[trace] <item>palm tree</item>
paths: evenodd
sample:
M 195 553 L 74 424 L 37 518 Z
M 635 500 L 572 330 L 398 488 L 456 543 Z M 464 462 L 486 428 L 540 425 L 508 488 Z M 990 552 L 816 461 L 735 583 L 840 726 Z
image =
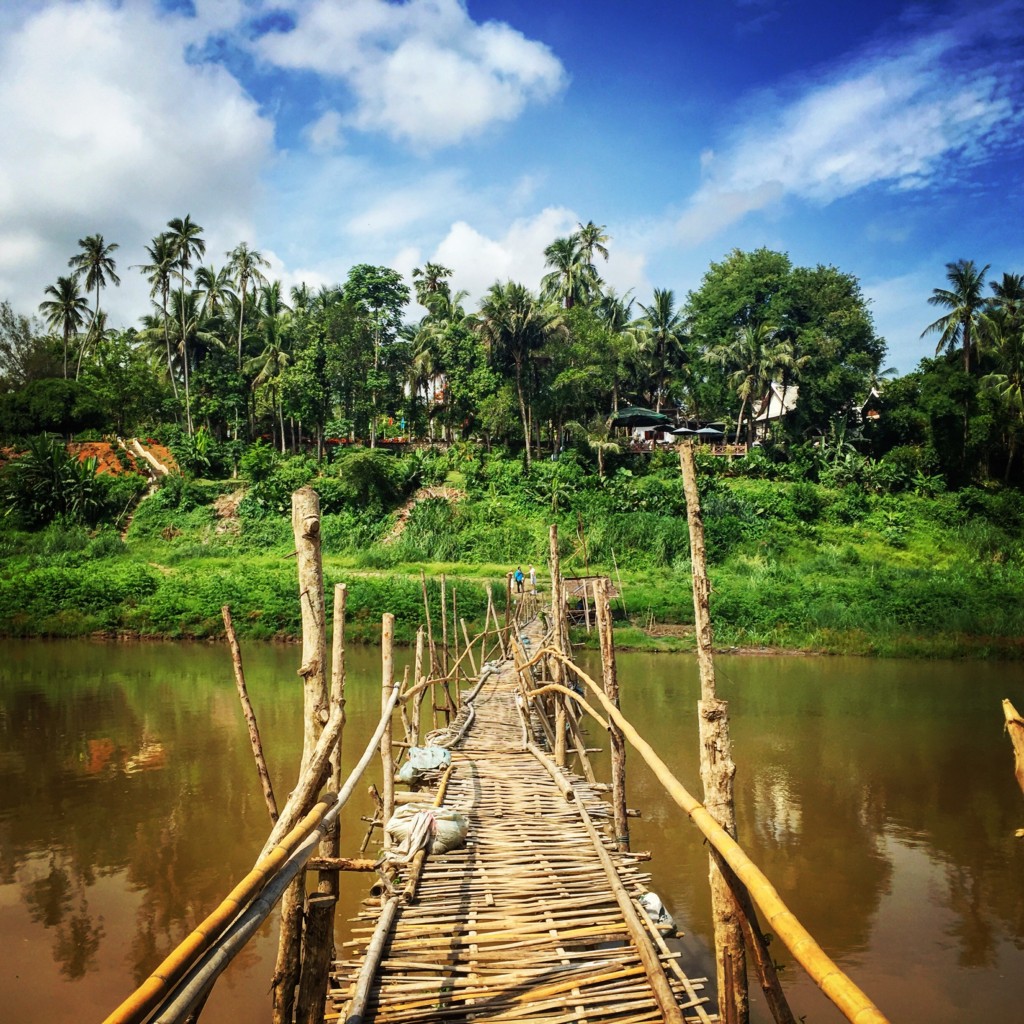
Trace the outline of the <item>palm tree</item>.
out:
M 179 309 L 183 318 L 187 307 L 185 300 L 185 272 L 191 267 L 192 259 L 205 254 L 205 242 L 201 236 L 203 228 L 192 221 L 190 215 L 186 215 L 184 219 L 176 218 L 168 222 L 170 241 L 174 254 L 174 264 L 179 273 Z M 186 346 L 183 356 L 187 432 L 191 437 L 194 432 L 191 413 L 190 388 L 190 363 Z M 187 346 L 188 332 L 184 318 L 180 322 L 180 333 L 181 343 Z
M 426 262 L 423 268 L 416 268 L 412 271 L 413 283 L 417 300 L 423 307 L 428 307 L 429 297 L 437 293 L 450 291 L 450 287 L 447 281 L 453 274 L 452 270 L 440 264 Z
M 621 450 L 621 445 L 613 439 L 612 434 L 611 417 L 603 417 L 597 416 L 586 425 L 577 421 L 569 421 L 564 424 L 565 430 L 580 434 L 591 449 L 596 454 L 599 474 L 599 479 L 604 479 L 604 455 L 609 454 L 618 454 Z
M 1024 425 L 1024 327 L 1011 302 L 993 309 L 982 318 L 979 337 L 996 361 L 996 369 L 982 378 L 982 386 L 991 389 L 996 393 L 1008 416 L 1008 456 L 1004 479 L 1008 479 L 1016 453 L 1019 436 Z
M 612 412 L 618 412 L 621 382 L 635 377 L 637 369 L 642 361 L 642 342 L 632 315 L 633 299 L 628 296 L 619 297 L 612 289 L 600 298 L 596 311 L 608 337 L 608 347 L 614 363 L 612 370 Z
M 78 244 L 83 251 L 69 258 L 68 264 L 75 272 L 76 279 L 83 276 L 86 292 L 95 291 L 95 304 L 92 322 L 79 351 L 78 368 L 80 369 L 82 356 L 92 334 L 94 324 L 99 329 L 99 300 L 100 290 L 109 282 L 119 286 L 121 280 L 116 273 L 116 263 L 111 254 L 120 247 L 117 243 L 106 243 L 102 235 L 96 234 L 78 240 Z
M 773 382 L 777 381 L 784 372 L 794 370 L 795 362 L 791 343 L 781 337 L 778 329 L 766 324 L 738 327 L 733 340 L 712 347 L 705 354 L 705 360 L 731 370 L 729 380 L 741 400 L 735 439 L 738 443 L 748 405 L 764 396 Z M 753 440 L 753 414 L 747 415 L 748 439 Z
M 228 265 L 234 277 L 235 285 L 240 295 L 237 341 L 237 350 L 238 370 L 242 369 L 243 337 L 243 327 L 247 289 L 250 283 L 256 286 L 267 284 L 261 268 L 269 268 L 270 264 L 258 250 L 250 249 L 248 243 L 243 241 L 227 254 L 229 260 Z
M 195 275 L 195 285 L 202 298 L 203 319 L 216 319 L 222 317 L 228 306 L 232 295 L 230 269 L 226 266 L 218 269 L 212 265 L 197 267 Z
M 566 327 L 560 311 L 554 304 L 539 302 L 525 286 L 511 281 L 504 284 L 496 283 L 487 291 L 478 313 L 469 319 L 470 326 L 476 330 L 494 362 L 511 362 L 514 368 L 516 389 L 525 443 L 525 458 L 527 473 L 531 466 L 531 417 L 528 413 L 524 390 L 524 372 L 529 369 L 531 358 L 546 342 L 565 335 Z
M 579 223 L 577 235 L 579 242 L 580 252 L 584 262 L 592 268 L 595 251 L 607 262 L 609 255 L 607 244 L 611 239 L 605 232 L 605 225 L 598 226 L 591 220 L 585 225 Z
M 265 386 L 270 391 L 272 412 L 277 414 L 280 431 L 280 442 L 282 454 L 286 449 L 286 442 L 283 415 L 283 404 L 280 399 L 280 376 L 293 359 L 286 347 L 286 342 L 282 328 L 289 308 L 283 301 L 281 294 L 281 281 L 275 281 L 262 287 L 258 296 L 259 332 L 263 345 L 262 352 L 247 363 L 246 369 L 255 374 L 252 384 L 253 391 Z
M 674 292 L 670 289 L 654 288 L 653 300 L 650 306 L 639 305 L 644 314 L 637 325 L 652 367 L 655 395 L 655 410 L 660 412 L 663 400 L 667 392 L 667 382 L 672 370 L 675 357 L 681 357 L 686 339 L 686 330 L 683 312 L 675 306 Z
M 171 236 L 165 232 L 153 238 L 151 245 L 145 246 L 150 262 L 136 267 L 144 272 L 151 287 L 150 296 L 154 298 L 159 295 L 168 372 L 175 400 L 178 399 L 176 376 L 173 369 L 171 347 L 168 329 L 168 307 L 172 276 L 175 264 L 175 250 Z
M 961 260 L 946 264 L 947 278 L 950 288 L 935 288 L 928 300 L 930 305 L 947 308 L 949 312 L 928 325 L 921 334 L 921 338 L 930 333 L 938 333 L 940 337 L 936 350 L 937 355 L 945 349 L 950 352 L 962 347 L 965 372 L 970 372 L 972 347 L 976 344 L 979 319 L 986 305 L 982 292 L 985 275 L 989 268 L 989 264 L 979 270 L 972 260 Z
M 80 293 L 76 276 L 59 276 L 56 283 L 45 288 L 45 293 L 54 297 L 39 304 L 40 312 L 44 315 L 47 326 L 52 330 L 61 330 L 63 339 L 63 375 L 66 380 L 68 372 L 67 361 L 69 338 L 76 335 L 85 322 L 85 316 L 89 308 L 88 299 Z
M 590 297 L 592 284 L 587 275 L 587 264 L 582 253 L 579 234 L 573 233 L 567 237 L 555 239 L 544 251 L 545 266 L 553 268 L 541 281 L 541 295 L 544 300 L 556 300 L 564 304 L 564 309 L 570 309 L 578 302 L 585 302 Z

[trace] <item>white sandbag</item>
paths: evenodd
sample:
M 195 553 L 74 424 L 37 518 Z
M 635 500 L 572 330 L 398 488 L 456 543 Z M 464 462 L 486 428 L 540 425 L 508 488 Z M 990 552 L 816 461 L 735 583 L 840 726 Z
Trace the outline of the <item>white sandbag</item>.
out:
M 398 808 L 384 827 L 392 841 L 399 844 L 398 851 L 399 857 L 407 857 L 429 843 L 429 851 L 433 854 L 444 853 L 463 846 L 468 832 L 468 821 L 465 816 L 455 811 L 443 808 L 419 810 L 411 803 Z
M 408 758 L 401 767 L 397 775 L 398 781 L 407 784 L 411 784 L 428 772 L 446 768 L 451 762 L 451 752 L 443 747 L 430 745 L 425 747 L 410 747 L 408 753 Z

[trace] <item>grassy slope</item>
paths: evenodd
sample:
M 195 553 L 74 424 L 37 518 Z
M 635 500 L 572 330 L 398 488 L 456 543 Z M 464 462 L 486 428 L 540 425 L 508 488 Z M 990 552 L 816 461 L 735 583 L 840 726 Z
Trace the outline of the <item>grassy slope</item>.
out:
M 889 655 L 1019 657 L 1024 627 L 1020 594 L 1024 571 L 1019 529 L 996 524 L 956 496 L 928 499 L 909 496 L 873 498 L 804 485 L 731 480 L 719 482 L 704 505 L 712 556 L 713 614 L 718 645 Z M 209 504 L 176 508 L 142 507 L 124 543 L 111 531 L 90 537 L 84 530 L 51 528 L 37 535 L 7 534 L 0 580 L 0 632 L 10 635 L 136 634 L 202 638 L 220 633 L 220 607 L 229 603 L 241 635 L 280 639 L 298 633 L 298 611 L 288 521 L 282 516 L 233 523 L 226 533 Z M 415 511 L 401 540 L 386 547 L 373 542 L 387 534 L 391 519 L 359 520 L 350 514 L 324 515 L 325 574 L 329 589 L 339 580 L 349 584 L 349 636 L 354 641 L 375 639 L 383 610 L 397 614 L 400 637 L 409 641 L 422 614 L 419 573 L 426 570 L 436 617 L 440 572 L 457 588 L 460 613 L 471 621 L 482 619 L 486 581 L 502 596 L 504 572 L 532 560 L 543 573 L 549 513 L 542 502 L 492 492 L 453 506 L 435 501 Z M 630 619 L 618 636 L 626 646 L 683 650 L 692 645 L 685 626 L 692 621 L 689 568 L 678 510 L 616 512 L 590 504 L 583 512 L 589 569 L 617 575 L 610 555 L 614 549 Z M 561 514 L 564 572 L 584 572 L 575 514 Z

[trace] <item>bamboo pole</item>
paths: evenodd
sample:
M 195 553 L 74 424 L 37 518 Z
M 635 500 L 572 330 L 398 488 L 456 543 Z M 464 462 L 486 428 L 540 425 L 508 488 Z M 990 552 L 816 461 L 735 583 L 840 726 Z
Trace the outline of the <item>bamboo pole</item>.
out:
M 345 724 L 345 624 L 347 604 L 347 586 L 340 582 L 335 586 L 332 631 L 332 663 L 330 696 L 331 710 L 340 714 L 342 731 Z M 330 760 L 331 768 L 330 788 L 335 791 L 340 790 L 342 779 L 342 732 L 339 732 L 338 741 Z M 319 852 L 321 857 L 336 858 L 340 852 L 340 830 L 336 824 L 329 832 Z M 335 874 L 321 874 L 318 883 L 318 892 L 336 896 L 338 892 L 338 880 Z
M 263 750 L 255 713 L 248 695 L 240 650 L 232 622 L 229 605 L 224 605 L 221 610 L 232 658 L 235 680 L 246 723 L 257 769 L 272 825 L 278 819 L 278 810 Z
M 440 599 L 441 609 L 442 631 L 441 666 L 441 674 L 447 677 L 448 673 L 449 656 L 448 645 L 447 610 L 446 576 L 442 573 L 440 579 Z
M 428 646 L 430 657 L 430 676 L 437 674 L 438 666 L 436 651 L 433 635 L 427 588 L 424 570 L 421 568 L 421 585 L 425 616 L 425 621 L 427 630 Z
M 626 757 L 625 742 L 621 729 L 609 722 L 609 742 L 611 750 L 611 768 L 612 802 L 616 848 L 621 852 L 628 852 L 630 842 L 626 792 Z M 602 679 L 605 694 L 616 708 L 620 707 L 620 700 L 611 612 L 608 598 L 606 581 L 602 578 L 594 581 L 594 599 L 602 664 Z
M 707 574 L 704 534 L 692 445 L 684 444 L 680 447 L 680 461 L 689 527 L 697 651 L 702 700 L 697 704 L 701 750 L 700 764 L 706 808 L 734 839 L 737 834 L 733 794 L 734 764 L 732 760 L 728 721 L 728 704 L 717 698 L 709 607 L 710 584 Z M 716 857 L 712 854 L 709 864 L 720 1010 L 725 1024 L 746 1024 L 749 1018 L 749 998 L 747 986 L 743 912 Z
M 779 938 L 812 979 L 848 1020 L 857 1024 L 889 1024 L 888 1019 L 867 996 L 828 956 L 786 905 L 768 879 L 738 844 L 699 801 L 688 792 L 647 742 L 612 704 L 603 693 L 600 686 L 582 670 L 575 666 L 575 674 L 593 693 L 610 720 L 614 721 L 678 806 L 686 813 L 747 889 L 764 915 L 768 926 Z M 569 659 L 551 647 L 535 653 L 530 663 L 535 663 L 546 655 L 568 663 Z M 563 687 L 563 691 L 593 715 L 597 714 L 577 695 Z M 534 696 L 541 691 L 534 691 L 527 696 Z
M 395 803 L 394 796 L 395 790 L 391 719 L 389 715 L 380 746 L 383 776 L 382 787 L 382 821 L 385 826 L 394 813 Z M 391 613 L 384 613 L 382 620 L 382 714 L 389 702 L 389 693 L 394 687 L 394 652 L 393 645 L 395 616 Z M 386 851 L 390 846 L 390 840 L 386 828 L 383 828 L 383 846 Z
M 456 707 L 459 707 L 460 679 L 459 668 L 461 660 L 459 649 L 459 621 L 457 611 L 457 589 L 453 584 L 452 591 L 452 622 L 453 652 L 455 659 L 455 666 L 453 673 L 455 685 Z
M 424 654 L 424 629 L 421 625 L 417 630 L 414 665 L 414 687 L 419 686 L 423 677 L 422 671 Z M 416 700 L 413 704 L 412 717 L 412 726 L 415 745 L 419 745 L 421 730 L 421 708 L 425 692 L 421 690 Z
M 302 661 L 298 673 L 304 680 L 303 751 L 299 775 L 309 764 L 329 711 L 329 698 L 326 682 L 325 608 L 321 557 L 319 496 L 312 488 L 304 487 L 292 494 L 292 524 L 296 549 L 302 629 Z M 279 946 L 273 982 L 274 999 L 273 1024 L 292 1024 L 295 998 L 301 966 L 302 912 L 305 893 L 304 874 L 301 870 L 285 893 L 282 901 Z

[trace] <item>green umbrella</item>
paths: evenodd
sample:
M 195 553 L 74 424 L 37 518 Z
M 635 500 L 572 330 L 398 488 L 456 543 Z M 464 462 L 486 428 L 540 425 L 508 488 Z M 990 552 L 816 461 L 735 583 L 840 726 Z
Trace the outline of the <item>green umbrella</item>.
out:
M 608 422 L 610 427 L 646 427 L 661 426 L 670 422 L 669 417 L 663 414 L 647 408 L 632 406 L 627 406 L 620 409 L 610 417 Z

